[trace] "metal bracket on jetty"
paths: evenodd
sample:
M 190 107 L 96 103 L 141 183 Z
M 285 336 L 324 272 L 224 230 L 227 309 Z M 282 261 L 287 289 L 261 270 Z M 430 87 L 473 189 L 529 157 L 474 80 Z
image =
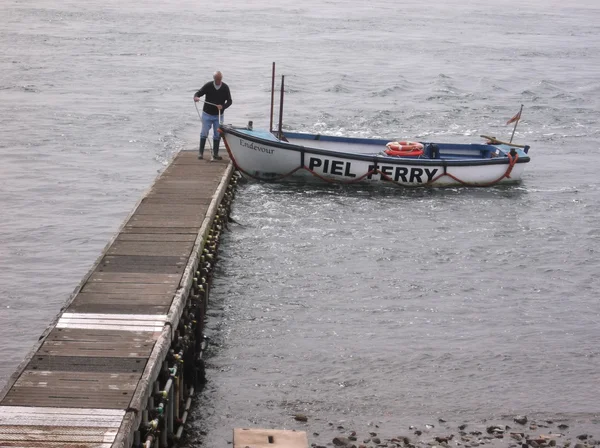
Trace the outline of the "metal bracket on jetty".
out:
M 163 448 L 177 445 L 185 429 L 194 395 L 205 381 L 203 354 L 207 344 L 203 332 L 212 276 L 223 231 L 226 227 L 238 177 L 233 174 L 233 165 L 224 163 L 199 164 L 194 151 L 179 153 L 155 182 L 74 292 L 60 314 L 49 327 L 0 393 L 0 446 L 127 448 L 132 447 Z

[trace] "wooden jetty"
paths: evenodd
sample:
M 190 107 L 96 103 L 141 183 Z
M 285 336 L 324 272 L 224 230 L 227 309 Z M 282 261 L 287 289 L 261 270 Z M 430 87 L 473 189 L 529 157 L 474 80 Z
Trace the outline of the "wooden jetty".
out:
M 227 222 L 228 207 L 233 196 L 233 168 L 227 159 L 214 163 L 198 160 L 196 152 L 185 151 L 178 153 L 137 206 L 72 295 L 66 305 L 10 379 L 0 395 L 0 447 L 128 448 L 132 446 L 157 447 L 171 446 L 181 437 L 194 391 L 203 380 L 202 351 L 204 347 L 202 331 L 212 267 L 218 247 L 220 233 Z

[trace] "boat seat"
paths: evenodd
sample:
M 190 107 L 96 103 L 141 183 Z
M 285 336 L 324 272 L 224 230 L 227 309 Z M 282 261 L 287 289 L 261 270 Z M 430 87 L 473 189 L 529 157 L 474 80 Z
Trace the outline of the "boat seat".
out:
M 435 143 L 431 143 L 426 145 L 425 151 L 424 155 L 432 159 L 439 159 L 440 157 L 440 153 L 438 145 L 434 144 Z

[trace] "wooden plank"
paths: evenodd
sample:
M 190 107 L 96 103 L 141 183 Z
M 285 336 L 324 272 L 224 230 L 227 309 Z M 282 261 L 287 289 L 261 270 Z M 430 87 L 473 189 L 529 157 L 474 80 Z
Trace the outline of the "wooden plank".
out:
M 193 242 L 165 242 L 161 243 L 157 242 L 123 241 L 121 242 L 115 242 L 109 249 L 107 253 L 110 255 L 125 255 L 150 256 L 188 257 L 193 246 Z M 153 222 L 159 227 L 160 222 Z M 145 222 L 147 225 L 149 222 Z
M 151 352 L 154 342 L 148 343 L 132 343 L 128 341 L 124 341 L 119 343 L 114 342 L 109 345 L 95 341 L 88 342 L 66 341 L 47 341 L 38 352 L 40 354 L 54 356 L 116 357 L 132 357 L 137 358 L 144 357 L 148 357 Z
M 174 295 L 170 293 L 158 294 L 140 294 L 136 292 L 106 293 L 81 292 L 76 297 L 71 305 L 104 304 L 108 307 L 125 304 L 142 306 L 147 305 L 170 305 Z
M 118 343 L 122 341 L 126 341 L 131 344 L 148 343 L 153 343 L 158 337 L 160 333 L 156 334 L 145 332 L 131 332 L 92 330 L 70 329 L 58 329 L 54 328 L 50 333 L 45 341 L 60 341 L 95 342 L 101 344 L 109 344 Z
M 177 198 L 185 199 L 202 198 L 206 199 L 212 197 L 212 193 L 219 182 L 211 183 L 199 186 L 197 188 L 185 190 L 178 188 L 173 188 L 166 186 L 158 186 L 152 189 L 148 196 L 159 195 L 169 196 L 174 199 Z
M 114 440 L 117 434 L 117 428 L 94 428 L 92 427 L 82 428 L 43 426 L 13 426 L 0 426 L 0 446 L 18 446 L 22 447 L 41 446 L 74 446 L 81 448 L 83 443 L 86 448 L 90 446 L 105 446 L 109 447 Z M 61 443 L 64 445 L 55 445 Z
M 196 227 L 153 227 L 131 226 L 126 226 L 122 229 L 121 234 L 141 233 L 148 234 L 152 233 L 169 234 L 190 234 L 197 235 L 199 229 Z
M 15 383 L 15 387 L 21 387 L 49 389 L 87 389 L 95 391 L 110 390 L 134 391 L 141 376 L 141 373 L 109 373 L 87 372 L 67 372 L 45 371 L 36 371 L 26 370 Z
M 109 304 L 95 303 L 89 304 L 72 304 L 68 307 L 68 311 L 83 313 L 101 313 L 130 314 L 142 312 L 148 314 L 167 314 L 171 304 L 162 306 L 140 304 L 136 305 L 122 304 L 121 303 L 108 305 Z
M 185 267 L 176 265 L 167 266 L 161 265 L 145 265 L 123 264 L 119 265 L 109 264 L 107 265 L 99 265 L 96 272 L 115 273 L 134 273 L 157 274 L 176 274 L 181 275 Z
M 176 195 L 158 193 L 154 193 L 148 195 L 144 201 L 145 203 L 156 204 L 185 204 L 191 206 L 204 206 L 208 207 L 212 199 L 213 198 L 201 197 L 196 197 L 192 198 L 188 197 L 180 197 Z
M 235 428 L 233 439 L 233 448 L 244 448 L 250 446 L 253 448 L 308 448 L 308 441 L 306 432 L 293 430 L 283 430 Z
M 120 234 L 116 240 L 117 242 L 128 241 L 157 242 L 195 242 L 197 235 L 193 234 L 156 234 L 133 233 L 129 234 Z
M 218 182 L 208 182 L 201 184 L 199 184 L 193 188 L 186 189 L 167 185 L 158 186 L 151 191 L 151 193 L 158 194 L 170 194 L 175 195 L 186 198 L 191 198 L 195 197 L 200 198 L 207 198 L 212 196 L 212 192 L 218 184 Z
M 199 176 L 191 177 L 181 176 L 181 173 L 176 173 L 166 172 L 161 176 L 161 180 L 157 183 L 155 187 L 162 187 L 167 186 L 172 188 L 183 189 L 187 189 L 194 190 L 198 185 L 218 182 L 219 179 L 207 179 Z
M 119 272 L 123 273 L 130 272 L 145 273 L 149 274 L 153 273 L 174 274 L 181 274 L 188 258 L 184 257 L 176 257 L 121 255 L 106 255 L 99 264 L 96 270 L 98 272 Z M 184 237 L 192 237 L 196 238 L 196 235 L 181 235 Z M 170 236 L 179 236 L 177 235 L 167 235 Z M 131 234 L 130 236 L 135 236 L 135 234 Z
M 182 275 L 170 274 L 152 274 L 144 273 L 102 272 L 96 272 L 89 278 L 88 282 L 120 283 L 134 283 L 157 284 L 161 284 L 178 285 Z
M 4 447 L 25 448 L 113 448 L 113 443 L 89 443 L 84 445 L 83 447 L 81 443 L 49 442 L 29 442 L 25 445 L 21 442 L 3 442 L 0 446 Z
M 95 314 L 83 313 L 73 313 L 65 312 L 59 319 L 56 325 L 56 329 L 112 330 L 116 331 L 151 332 L 160 332 L 165 325 L 166 315 L 126 315 L 110 313 Z
M 199 217 L 203 218 L 206 207 L 202 206 L 191 206 L 188 204 L 181 203 L 177 204 L 162 204 L 146 204 L 138 208 L 135 213 L 135 216 L 154 216 L 167 218 L 174 216 L 184 216 Z
M 13 387 L 9 392 L 3 401 L 3 405 L 58 407 L 66 407 L 110 409 L 126 409 L 130 403 L 133 392 L 129 391 L 124 391 L 104 390 L 100 391 L 84 390 L 43 389 L 39 388 Z
M 186 216 L 163 217 L 143 215 L 135 215 L 128 221 L 127 226 L 138 227 L 181 227 L 185 228 L 194 227 L 200 227 L 204 218 L 200 216 L 196 217 Z
M 82 292 L 91 293 L 136 293 L 141 295 L 146 294 L 160 294 L 173 293 L 176 291 L 177 287 L 173 285 L 155 284 L 150 284 L 150 285 L 138 283 L 88 283 L 82 288 Z
M 25 407 L 17 406 L 0 406 L 0 425 L 5 426 L 27 426 L 31 425 L 39 427 L 63 427 L 67 426 L 74 429 L 90 427 L 99 428 L 119 428 L 125 415 L 125 410 L 97 409 L 93 410 L 94 419 L 90 421 L 90 409 L 65 408 L 55 407 L 54 408 L 29 406 Z
M 145 358 L 118 358 L 82 357 L 52 356 L 38 355 L 36 354 L 28 364 L 26 370 L 74 371 L 79 372 L 98 372 L 121 373 L 141 373 L 143 370 L 147 361 Z
M 116 265 L 122 266 L 139 265 L 170 266 L 184 266 L 187 262 L 187 256 L 162 256 L 140 255 L 106 255 L 101 262 L 101 266 Z

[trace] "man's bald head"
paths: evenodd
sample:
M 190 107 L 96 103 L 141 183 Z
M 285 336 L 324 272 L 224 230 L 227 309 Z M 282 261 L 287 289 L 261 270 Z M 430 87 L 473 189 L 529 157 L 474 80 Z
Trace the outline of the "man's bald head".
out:
M 213 79 L 215 83 L 217 86 L 221 84 L 222 80 L 222 73 L 219 71 L 215 71 L 213 75 Z

